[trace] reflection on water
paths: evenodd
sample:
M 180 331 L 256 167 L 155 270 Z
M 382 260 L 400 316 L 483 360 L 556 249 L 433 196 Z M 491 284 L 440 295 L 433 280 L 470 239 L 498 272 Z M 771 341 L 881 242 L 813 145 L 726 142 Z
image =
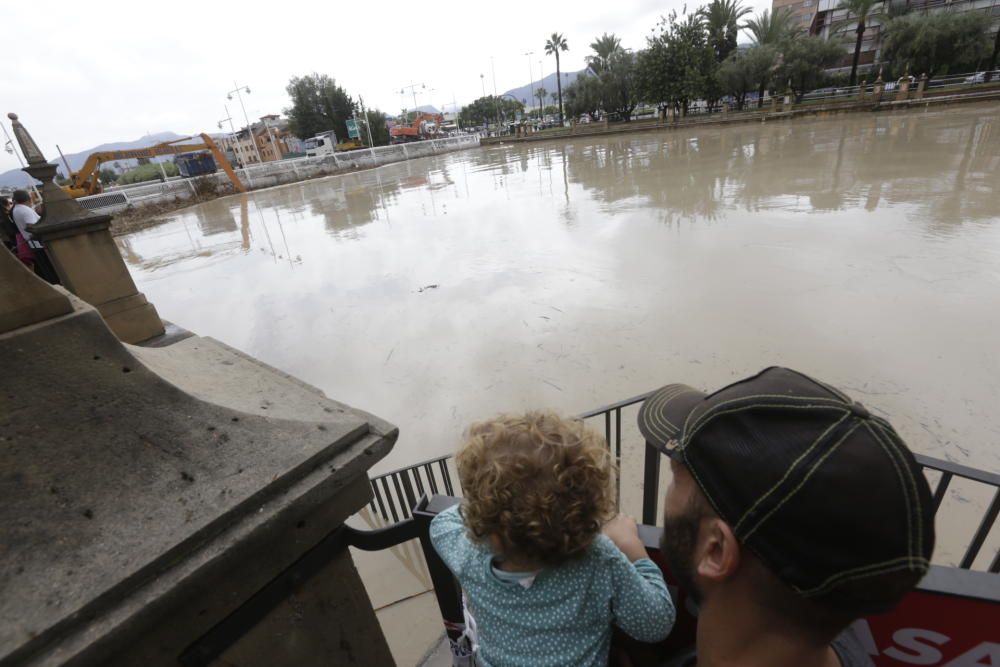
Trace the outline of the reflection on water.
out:
M 381 468 L 395 467 L 452 450 L 464 425 L 491 412 L 543 406 L 574 413 L 677 380 L 710 388 L 774 363 L 797 367 L 840 385 L 892 419 L 917 450 L 1000 471 L 1000 421 L 995 414 L 1000 378 L 996 332 L 1000 327 L 1000 111 L 994 106 L 971 106 L 926 113 L 886 114 L 704 128 L 557 143 L 489 147 L 222 199 L 179 212 L 166 224 L 120 239 L 120 246 L 142 290 L 165 317 L 203 335 L 215 337 L 320 387 L 337 399 L 376 413 L 401 426 L 401 443 Z

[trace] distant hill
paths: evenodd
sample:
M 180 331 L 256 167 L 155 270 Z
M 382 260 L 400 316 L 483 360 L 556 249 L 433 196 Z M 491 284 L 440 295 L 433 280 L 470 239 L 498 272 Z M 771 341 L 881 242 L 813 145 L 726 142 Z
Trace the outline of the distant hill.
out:
M 419 113 L 434 114 L 439 114 L 442 112 L 435 107 L 431 105 L 422 105 L 424 106 L 419 106 L 412 110 Z
M 166 141 L 176 140 L 186 136 L 170 132 L 160 132 L 145 136 L 133 141 L 106 143 L 78 153 L 66 154 L 66 159 L 72 170 L 76 171 L 81 168 L 90 154 L 96 152 L 142 148 Z M 0 187 L 15 188 L 29 186 L 31 180 L 29 176 L 19 169 L 14 169 L 0 174 Z M 117 160 L 122 170 L 133 168 L 138 164 L 136 159 Z M 61 159 L 56 155 L 54 160 L 50 154 L 50 163 L 57 165 L 59 174 L 66 176 L 66 171 Z M 163 157 L 158 160 L 169 160 L 173 157 Z
M 557 93 L 556 75 L 554 72 L 544 77 L 541 81 L 537 80 L 532 84 L 526 84 L 519 87 L 506 91 L 504 95 L 508 94 L 521 101 L 527 100 L 527 106 L 532 107 L 537 106 L 538 102 L 533 92 L 539 88 L 544 88 L 549 95 Z M 563 90 L 577 79 L 577 78 L 587 70 L 581 70 L 576 72 L 562 72 L 562 86 Z M 545 100 L 546 105 L 553 104 L 550 97 Z

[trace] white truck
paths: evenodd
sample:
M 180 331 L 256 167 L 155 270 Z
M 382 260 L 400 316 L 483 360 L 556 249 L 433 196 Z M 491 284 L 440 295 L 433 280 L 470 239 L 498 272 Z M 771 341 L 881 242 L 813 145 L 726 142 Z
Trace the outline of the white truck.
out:
M 337 137 L 333 131 L 327 131 L 308 139 L 304 143 L 307 157 L 312 157 L 328 155 L 333 155 L 337 149 Z

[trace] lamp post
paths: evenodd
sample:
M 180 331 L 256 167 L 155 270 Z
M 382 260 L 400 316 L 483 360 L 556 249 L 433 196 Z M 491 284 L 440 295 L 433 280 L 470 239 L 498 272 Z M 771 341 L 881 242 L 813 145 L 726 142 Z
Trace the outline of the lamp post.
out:
M 529 99 L 533 100 L 534 86 L 533 71 L 530 59 L 534 52 L 526 52 L 524 55 L 528 58 L 529 70 L 529 79 L 530 83 L 529 94 Z
M 262 163 L 262 160 L 253 132 L 242 98 L 242 92 L 246 92 L 248 95 L 251 92 L 248 86 L 240 86 L 234 80 L 235 89 L 228 92 L 227 95 L 227 99 L 232 100 L 233 93 L 235 93 L 239 101 L 244 114 L 244 117 L 247 124 L 247 130 L 255 151 L 258 163 Z

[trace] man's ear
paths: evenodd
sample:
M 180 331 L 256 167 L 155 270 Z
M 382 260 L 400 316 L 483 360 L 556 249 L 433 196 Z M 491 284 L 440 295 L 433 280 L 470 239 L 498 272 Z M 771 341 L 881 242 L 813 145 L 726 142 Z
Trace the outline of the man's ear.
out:
M 724 581 L 733 575 L 740 566 L 740 546 L 730 526 L 720 518 L 710 518 L 702 520 L 699 533 L 695 564 L 698 575 L 710 581 Z

